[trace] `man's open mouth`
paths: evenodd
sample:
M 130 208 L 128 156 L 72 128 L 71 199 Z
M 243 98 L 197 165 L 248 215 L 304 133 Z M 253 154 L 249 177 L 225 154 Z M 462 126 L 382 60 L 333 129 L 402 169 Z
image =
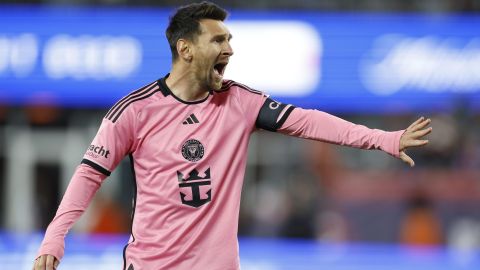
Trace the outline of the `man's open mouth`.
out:
M 224 72 L 227 65 L 227 63 L 216 63 L 218 64 L 214 65 L 214 71 L 218 76 L 223 77 Z

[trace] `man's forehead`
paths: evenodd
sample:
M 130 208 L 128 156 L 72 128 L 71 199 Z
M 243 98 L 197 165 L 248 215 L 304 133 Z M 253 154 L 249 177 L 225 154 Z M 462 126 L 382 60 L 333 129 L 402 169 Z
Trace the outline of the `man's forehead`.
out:
M 202 34 L 204 33 L 209 34 L 213 36 L 220 35 L 225 35 L 229 36 L 230 32 L 227 27 L 222 21 L 210 19 L 202 19 L 201 21 L 200 19 L 200 24 L 202 32 Z

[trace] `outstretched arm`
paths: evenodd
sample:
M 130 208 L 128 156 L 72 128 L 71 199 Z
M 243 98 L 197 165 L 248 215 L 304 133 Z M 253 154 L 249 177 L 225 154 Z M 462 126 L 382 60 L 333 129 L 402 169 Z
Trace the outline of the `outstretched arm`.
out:
M 372 129 L 362 125 L 355 124 L 340 118 L 318 110 L 310 110 L 299 108 L 295 108 L 288 117 L 285 122 L 277 131 L 289 135 L 341 145 L 364 149 L 378 149 L 398 158 L 400 157 L 399 144 L 400 138 L 404 132 L 404 130 L 389 132 L 377 129 Z
M 412 167 L 415 165 L 413 159 L 406 154 L 406 149 L 413 147 L 417 147 L 426 145 L 429 141 L 423 138 L 432 131 L 432 127 L 426 127 L 431 123 L 431 119 L 425 119 L 423 116 L 411 124 L 405 131 L 402 135 L 400 139 L 399 148 L 400 154 L 399 158 L 408 164 Z
M 390 132 L 377 129 L 371 129 L 362 125 L 358 125 L 321 111 L 315 110 L 308 110 L 300 108 L 295 108 L 277 131 L 288 135 L 342 145 L 364 149 L 378 149 L 402 160 L 413 166 L 413 160 L 405 154 L 405 150 L 410 147 L 425 145 L 429 141 L 420 139 L 431 131 L 431 128 L 425 128 L 431 121 L 428 119 L 420 118 L 411 125 L 406 130 L 402 130 Z

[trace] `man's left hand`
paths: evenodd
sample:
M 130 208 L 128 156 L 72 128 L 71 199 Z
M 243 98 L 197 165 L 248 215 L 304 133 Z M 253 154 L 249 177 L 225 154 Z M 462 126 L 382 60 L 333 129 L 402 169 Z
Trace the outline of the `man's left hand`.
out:
M 410 125 L 402 135 L 400 139 L 400 144 L 399 148 L 400 152 L 400 159 L 409 164 L 412 168 L 415 164 L 413 159 L 406 154 L 406 150 L 411 147 L 417 147 L 426 145 L 429 141 L 422 138 L 432 131 L 432 127 L 426 127 L 431 123 L 431 119 L 425 119 L 423 116 Z

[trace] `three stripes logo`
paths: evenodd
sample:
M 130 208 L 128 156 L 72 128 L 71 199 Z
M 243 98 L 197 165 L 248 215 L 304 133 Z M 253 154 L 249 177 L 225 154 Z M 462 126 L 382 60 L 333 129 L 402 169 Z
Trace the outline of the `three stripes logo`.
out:
M 194 114 L 192 114 L 189 116 L 183 121 L 183 125 L 195 124 L 199 123 L 199 121 Z
M 133 103 L 147 98 L 151 96 L 160 90 L 156 81 L 150 84 L 135 91 L 124 97 L 115 104 L 108 112 L 105 117 L 107 119 L 114 123 L 118 120 L 120 116 L 126 109 L 129 105 Z

